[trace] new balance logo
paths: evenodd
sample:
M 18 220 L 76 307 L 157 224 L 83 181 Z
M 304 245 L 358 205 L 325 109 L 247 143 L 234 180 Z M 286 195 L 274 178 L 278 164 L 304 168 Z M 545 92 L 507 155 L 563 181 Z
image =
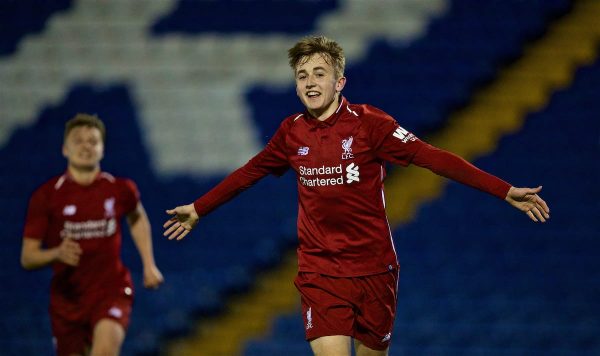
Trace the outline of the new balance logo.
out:
M 408 142 L 409 140 L 411 141 L 415 141 L 416 137 L 411 133 L 410 133 L 405 129 L 401 127 L 399 127 L 394 131 L 393 136 L 399 139 L 404 143 Z
M 308 155 L 309 151 L 309 147 L 300 147 L 298 150 L 298 155 L 300 156 L 304 156 Z
M 359 175 L 360 175 L 359 170 L 359 166 L 358 166 L 353 163 L 352 163 L 346 167 L 346 173 L 347 171 L 346 178 L 347 178 L 346 183 L 356 182 L 360 182 Z
M 77 207 L 74 205 L 66 205 L 63 210 L 63 215 L 67 216 L 71 216 L 75 215 L 76 211 L 77 211 Z

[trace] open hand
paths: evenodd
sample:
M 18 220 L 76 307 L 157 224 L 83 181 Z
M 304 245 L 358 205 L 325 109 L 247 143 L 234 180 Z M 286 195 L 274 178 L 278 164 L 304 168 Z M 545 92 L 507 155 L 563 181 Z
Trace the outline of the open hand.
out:
M 536 194 L 542 190 L 542 186 L 535 188 L 521 188 L 511 187 L 505 199 L 508 203 L 527 214 L 529 218 L 535 222 L 539 221 L 544 222 L 550 218 L 550 209 L 544 200 Z
M 173 209 L 165 211 L 169 214 L 173 216 L 163 224 L 163 228 L 169 228 L 162 234 L 168 237 L 169 241 L 176 237 L 177 241 L 182 239 L 197 225 L 199 218 L 192 203 L 188 205 L 179 206 Z

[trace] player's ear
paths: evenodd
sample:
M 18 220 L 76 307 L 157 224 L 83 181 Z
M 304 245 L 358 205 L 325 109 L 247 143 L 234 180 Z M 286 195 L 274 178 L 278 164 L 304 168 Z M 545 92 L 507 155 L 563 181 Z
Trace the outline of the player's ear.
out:
M 343 77 L 338 78 L 336 82 L 336 88 L 335 86 L 336 92 L 341 92 L 343 89 L 346 83 L 346 77 L 345 77 L 341 76 Z
M 62 149 L 62 153 L 63 157 L 68 158 L 68 154 L 67 149 L 65 144 L 63 142 Z

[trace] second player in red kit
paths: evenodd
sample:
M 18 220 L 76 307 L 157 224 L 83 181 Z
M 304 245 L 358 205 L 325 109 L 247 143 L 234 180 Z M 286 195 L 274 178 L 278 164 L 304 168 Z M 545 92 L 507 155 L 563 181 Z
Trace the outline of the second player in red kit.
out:
M 126 217 L 134 241 L 142 259 L 144 270 L 144 285 L 149 288 L 156 288 L 162 283 L 163 277 L 154 262 L 149 222 L 139 197 L 138 189 L 132 180 L 114 177 L 108 173 L 100 171 L 99 163 L 103 156 L 105 130 L 103 124 L 97 117 L 84 114 L 80 114 L 66 123 L 63 152 L 68 161 L 67 172 L 45 183 L 34 192 L 30 200 L 24 231 L 23 247 L 21 260 L 24 267 L 30 269 L 52 265 L 53 275 L 50 291 L 50 314 L 53 334 L 58 355 L 118 355 L 129 321 L 133 300 L 133 287 L 129 271 L 121 262 L 121 219 Z
M 370 105 L 351 103 L 340 94 L 346 83 L 343 51 L 337 43 L 324 37 L 307 37 L 297 43 L 288 52 L 296 83 L 296 91 L 306 110 L 286 118 L 265 148 L 245 165 L 232 173 L 214 188 L 191 204 L 180 206 L 166 212 L 174 216 L 165 223 L 165 235 L 171 239 L 184 237 L 196 226 L 199 219 L 269 174 L 281 175 L 290 168 L 296 173 L 299 196 L 298 229 L 298 257 L 299 273 L 295 281 L 301 296 L 306 336 L 315 355 L 350 355 L 352 338 L 357 355 L 387 355 L 395 316 L 399 267 L 390 228 L 386 217 L 383 184 L 385 177 L 385 161 L 404 166 L 414 164 L 502 199 L 524 212 L 533 220 L 545 221 L 549 216 L 548 206 L 537 194 L 541 188 L 516 188 L 496 177 L 477 168 L 458 156 L 425 143 L 400 125 L 386 113 Z

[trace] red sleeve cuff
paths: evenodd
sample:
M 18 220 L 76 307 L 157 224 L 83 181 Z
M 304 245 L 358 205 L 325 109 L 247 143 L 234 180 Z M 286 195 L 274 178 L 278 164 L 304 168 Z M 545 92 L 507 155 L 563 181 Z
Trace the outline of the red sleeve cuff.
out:
M 193 202 L 193 204 L 194 208 L 199 217 L 201 217 L 206 215 L 210 212 L 204 208 L 206 206 L 200 202 L 202 198 L 200 198 Z
M 496 177 L 499 181 L 497 185 L 490 193 L 495 196 L 503 200 L 505 199 L 512 185 L 499 178 Z

